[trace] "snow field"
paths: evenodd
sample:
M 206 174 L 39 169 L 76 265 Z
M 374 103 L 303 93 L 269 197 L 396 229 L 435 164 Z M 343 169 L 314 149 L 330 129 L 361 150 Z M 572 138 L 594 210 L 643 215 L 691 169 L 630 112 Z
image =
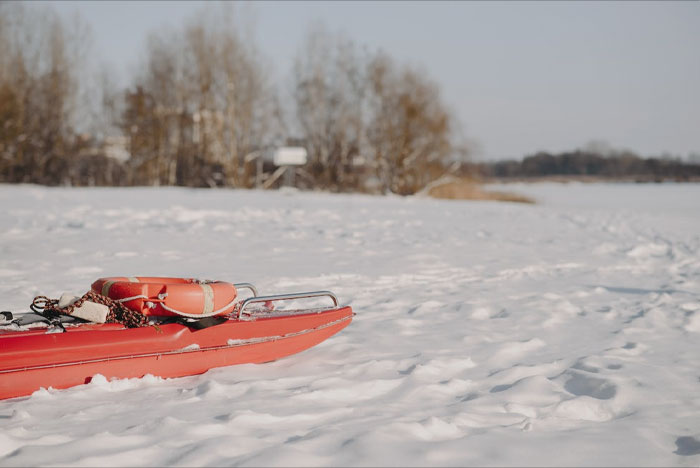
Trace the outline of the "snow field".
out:
M 96 277 L 122 275 L 187 276 L 255 283 L 263 294 L 330 288 L 358 313 L 351 326 L 309 351 L 272 363 L 215 369 L 200 376 L 165 380 L 156 377 L 111 381 L 97 375 L 90 384 L 66 390 L 42 389 L 30 397 L 0 402 L 0 465 L 142 466 L 477 465 L 698 466 L 700 458 L 700 185 L 568 185 L 538 184 L 505 187 L 538 199 L 537 205 L 311 193 L 173 189 L 53 189 L 30 186 L 0 186 L 0 305 L 7 310 L 26 310 L 35 294 L 84 293 Z

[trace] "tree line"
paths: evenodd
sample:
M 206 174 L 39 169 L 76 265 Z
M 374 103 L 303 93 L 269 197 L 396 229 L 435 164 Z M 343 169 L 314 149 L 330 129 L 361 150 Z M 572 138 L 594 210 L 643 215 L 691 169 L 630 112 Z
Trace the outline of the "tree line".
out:
M 145 58 L 125 90 L 115 86 L 107 71 L 97 78 L 85 71 L 89 30 L 78 18 L 69 23 L 50 9 L 18 4 L 0 4 L 0 182 L 58 185 L 169 185 L 201 187 L 235 187 L 274 186 L 275 168 L 265 161 L 259 174 L 260 159 L 277 146 L 303 146 L 308 152 L 308 163 L 297 169 L 296 186 L 332 190 L 412 194 L 443 174 L 467 154 L 450 111 L 441 96 L 439 87 L 424 70 L 398 62 L 386 53 L 362 47 L 350 39 L 315 26 L 308 33 L 288 75 L 289 83 L 273 83 L 265 59 L 252 40 L 253 34 L 240 20 L 231 4 L 208 7 L 177 29 L 152 32 L 144 48 Z
M 669 157 L 659 157 L 643 158 L 631 151 L 597 151 L 593 149 L 581 149 L 557 154 L 542 152 L 525 157 L 521 162 L 513 160 L 463 165 L 462 171 L 488 179 L 522 179 L 558 176 L 571 177 L 583 177 L 618 180 L 632 180 L 642 182 L 655 182 L 668 180 L 677 181 L 700 181 L 700 162 L 684 161 L 679 158 Z

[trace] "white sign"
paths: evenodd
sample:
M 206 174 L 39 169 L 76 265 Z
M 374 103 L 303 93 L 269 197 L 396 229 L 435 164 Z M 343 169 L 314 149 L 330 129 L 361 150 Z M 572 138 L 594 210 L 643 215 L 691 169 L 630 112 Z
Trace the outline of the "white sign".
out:
M 307 152 L 305 148 L 301 147 L 279 147 L 273 151 L 273 163 L 278 166 L 293 165 L 304 165 L 307 161 Z

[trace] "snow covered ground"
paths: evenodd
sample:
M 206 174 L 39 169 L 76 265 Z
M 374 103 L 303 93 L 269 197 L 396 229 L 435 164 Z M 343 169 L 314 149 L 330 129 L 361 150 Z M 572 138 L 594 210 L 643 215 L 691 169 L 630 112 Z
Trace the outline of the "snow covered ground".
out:
M 700 185 L 544 184 L 498 186 L 537 198 L 537 205 L 309 193 L 174 189 L 67 189 L 0 185 L 0 309 L 26 310 L 34 295 L 86 291 L 96 277 L 122 275 L 187 276 L 255 283 L 264 294 L 331 288 L 359 314 L 348 328 L 315 348 L 273 363 L 216 369 L 199 376 L 168 380 L 152 377 L 108 382 L 99 376 L 89 384 L 62 391 L 40 390 L 30 397 L 0 402 L 0 465 L 134 466 L 139 465 L 515 465 L 698 466 L 700 455 Z

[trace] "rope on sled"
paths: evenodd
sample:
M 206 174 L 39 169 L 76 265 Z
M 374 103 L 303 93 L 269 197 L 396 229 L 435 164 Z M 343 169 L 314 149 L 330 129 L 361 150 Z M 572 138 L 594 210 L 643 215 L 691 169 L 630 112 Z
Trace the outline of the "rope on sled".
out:
M 141 313 L 132 310 L 120 303 L 108 297 L 99 294 L 92 291 L 89 291 L 75 302 L 67 307 L 59 308 L 57 299 L 51 299 L 45 296 L 39 296 L 35 297 L 30 307 L 32 311 L 45 316 L 50 319 L 58 317 L 58 315 L 63 314 L 71 315 L 75 309 L 81 306 L 85 301 L 89 301 L 107 306 L 109 310 L 107 317 L 106 323 L 120 323 L 124 325 L 128 328 L 144 327 L 149 325 L 149 318 Z

